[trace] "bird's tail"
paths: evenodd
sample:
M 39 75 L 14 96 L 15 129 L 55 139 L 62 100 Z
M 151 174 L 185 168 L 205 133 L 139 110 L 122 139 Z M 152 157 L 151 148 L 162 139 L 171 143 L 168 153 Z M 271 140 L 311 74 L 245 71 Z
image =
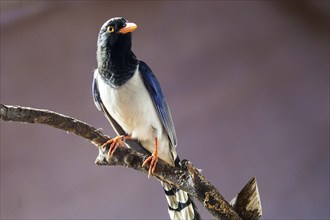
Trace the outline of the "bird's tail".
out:
M 198 210 L 193 201 L 190 195 L 186 192 L 182 190 L 180 190 L 172 186 L 167 183 L 162 182 L 162 186 L 163 186 L 168 204 L 168 210 L 171 220 L 200 220 L 201 218 L 198 212 Z

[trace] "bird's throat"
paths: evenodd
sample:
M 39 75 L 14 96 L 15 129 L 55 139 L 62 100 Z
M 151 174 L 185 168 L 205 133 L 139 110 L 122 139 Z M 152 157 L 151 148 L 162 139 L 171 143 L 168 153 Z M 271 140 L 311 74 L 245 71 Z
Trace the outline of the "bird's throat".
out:
M 126 51 L 113 48 L 110 50 L 106 48 L 102 48 L 105 50 L 98 51 L 98 71 L 108 84 L 115 87 L 119 87 L 132 77 L 136 69 L 138 62 L 134 54 L 131 50 Z

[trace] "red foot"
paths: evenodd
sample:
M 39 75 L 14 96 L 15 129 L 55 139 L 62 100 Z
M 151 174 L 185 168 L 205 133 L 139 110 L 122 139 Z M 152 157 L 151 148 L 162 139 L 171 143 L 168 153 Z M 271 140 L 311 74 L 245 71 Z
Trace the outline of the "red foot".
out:
M 150 162 L 148 177 L 149 178 L 151 174 L 153 174 L 155 170 L 157 162 L 158 162 L 158 140 L 156 137 L 155 141 L 156 145 L 155 149 L 156 148 L 154 152 L 153 152 L 151 156 L 150 156 L 143 162 L 142 167 L 143 167 Z
M 126 136 L 124 135 L 120 135 L 114 138 L 110 139 L 104 143 L 101 147 L 103 148 L 108 144 L 110 144 L 110 147 L 108 153 L 108 158 L 110 158 L 116 150 L 119 145 L 123 147 L 125 147 L 124 141 L 127 139 L 131 139 L 131 137 L 127 135 Z

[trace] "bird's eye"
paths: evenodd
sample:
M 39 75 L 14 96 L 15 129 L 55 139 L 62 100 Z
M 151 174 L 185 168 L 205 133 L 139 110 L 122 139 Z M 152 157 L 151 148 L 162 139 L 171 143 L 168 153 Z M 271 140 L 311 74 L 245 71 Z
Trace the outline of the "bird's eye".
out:
M 111 33 L 115 31 L 114 27 L 112 26 L 108 26 L 107 29 L 107 31 Z

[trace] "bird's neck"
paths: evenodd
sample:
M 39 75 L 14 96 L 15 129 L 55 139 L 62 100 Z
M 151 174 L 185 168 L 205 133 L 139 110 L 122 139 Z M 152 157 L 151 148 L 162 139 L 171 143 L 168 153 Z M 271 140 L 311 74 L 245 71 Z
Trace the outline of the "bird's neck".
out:
M 105 80 L 109 84 L 116 87 L 120 86 L 132 77 L 137 67 L 138 61 L 133 53 L 130 48 L 118 48 L 114 47 L 110 49 L 108 48 L 98 48 L 97 54 L 98 66 L 98 70 L 101 75 Z

